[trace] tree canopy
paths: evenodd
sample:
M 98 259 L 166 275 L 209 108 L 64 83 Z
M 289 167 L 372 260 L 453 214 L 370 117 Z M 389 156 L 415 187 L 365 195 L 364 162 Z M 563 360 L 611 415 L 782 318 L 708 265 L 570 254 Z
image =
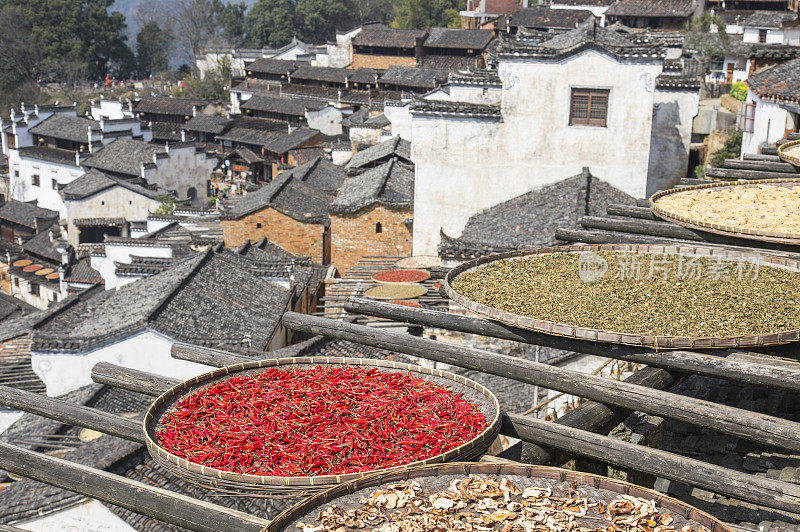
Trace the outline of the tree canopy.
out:
M 162 29 L 156 22 L 147 22 L 141 29 L 137 35 L 136 40 L 136 54 L 139 70 L 143 73 L 147 75 L 165 71 L 169 68 L 169 53 L 173 37 L 169 31 Z
M 459 9 L 464 2 L 460 0 L 402 0 L 398 6 L 396 15 L 391 27 L 406 29 L 427 29 L 433 27 L 460 27 Z
M 258 0 L 252 7 L 246 17 L 245 25 L 249 41 L 252 45 L 260 47 L 280 47 L 290 42 L 295 33 L 295 12 L 294 3 L 290 0 Z

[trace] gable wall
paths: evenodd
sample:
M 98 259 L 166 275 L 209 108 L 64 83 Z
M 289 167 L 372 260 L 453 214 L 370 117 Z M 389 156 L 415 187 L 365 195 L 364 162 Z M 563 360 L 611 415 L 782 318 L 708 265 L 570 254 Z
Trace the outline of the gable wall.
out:
M 351 214 L 331 213 L 331 234 L 332 262 L 340 273 L 344 273 L 358 262 L 364 255 L 385 256 L 410 256 L 412 251 L 412 235 L 411 226 L 404 223 L 406 219 L 413 218 L 413 210 L 409 209 L 395 210 L 376 204 Z M 383 233 L 376 233 L 376 223 L 381 223 Z

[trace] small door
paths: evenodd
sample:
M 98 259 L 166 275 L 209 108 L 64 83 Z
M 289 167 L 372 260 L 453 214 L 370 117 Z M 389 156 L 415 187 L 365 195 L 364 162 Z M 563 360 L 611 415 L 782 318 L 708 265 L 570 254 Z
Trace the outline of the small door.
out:
M 728 63 L 727 68 L 726 75 L 726 79 L 725 83 L 730 85 L 733 81 L 733 77 L 735 64 L 733 63 Z

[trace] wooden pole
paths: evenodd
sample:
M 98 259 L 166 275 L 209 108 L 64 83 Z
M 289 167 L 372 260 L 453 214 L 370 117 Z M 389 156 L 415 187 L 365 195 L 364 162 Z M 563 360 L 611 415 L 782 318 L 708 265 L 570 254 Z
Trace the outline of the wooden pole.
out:
M 607 214 L 609 215 L 622 216 L 632 218 L 647 220 L 658 220 L 649 208 L 635 206 L 615 204 L 612 204 L 607 206 Z
M 182 381 L 138 370 L 126 368 L 105 362 L 99 362 L 92 367 L 91 377 L 94 382 L 157 397 L 170 388 L 181 383 Z
M 600 461 L 700 487 L 729 497 L 795 513 L 800 512 L 800 486 L 744 473 L 665 452 L 554 423 L 513 414 L 503 414 L 503 432 L 519 438 L 571 452 Z
M 14 474 L 42 482 L 133 511 L 173 525 L 199 532 L 216 532 L 230 530 L 246 532 L 257 532 L 263 530 L 269 522 L 251 515 L 142 483 L 117 475 L 76 463 L 27 450 L 0 442 L 0 467 Z
M 594 400 L 689 423 L 764 444 L 791 450 L 800 450 L 800 423 L 682 396 L 551 366 L 505 355 L 414 337 L 410 335 L 372 328 L 329 319 L 288 312 L 283 315 L 283 325 L 292 330 L 347 340 L 478 371 L 496 375 Z
M 352 297 L 343 306 L 347 312 L 390 319 L 395 321 L 404 322 L 508 340 L 639 363 L 685 373 L 690 373 L 792 391 L 800 393 L 800 364 L 780 367 L 766 363 L 742 360 L 728 360 L 721 357 L 686 351 L 672 350 L 658 351 L 622 345 L 605 344 L 584 340 L 560 337 L 529 331 L 486 319 L 386 303 L 359 297 Z
M 182 360 L 219 367 L 253 361 L 258 359 L 228 352 L 185 344 L 174 343 L 171 348 L 171 356 L 176 359 Z M 208 363 L 213 360 L 213 364 Z M 205 359 L 205 362 L 200 361 Z
M 145 443 L 141 424 L 133 420 L 92 408 L 71 403 L 43 395 L 6 386 L 0 386 L 0 405 L 35 414 L 67 424 L 87 428 L 135 442 L 140 443 Z

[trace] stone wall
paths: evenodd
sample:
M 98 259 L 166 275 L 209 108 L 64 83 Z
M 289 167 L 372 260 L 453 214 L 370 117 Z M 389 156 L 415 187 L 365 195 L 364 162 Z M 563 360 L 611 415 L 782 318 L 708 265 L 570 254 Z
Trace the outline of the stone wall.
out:
M 411 226 L 403 221 L 414 217 L 411 209 L 395 210 L 378 205 L 374 205 L 351 214 L 331 214 L 331 231 L 332 261 L 339 272 L 344 272 L 352 267 L 365 255 L 397 256 L 410 256 L 412 251 L 412 239 Z M 381 233 L 376 233 L 377 223 L 381 223 Z
M 236 220 L 221 220 L 223 230 L 225 246 L 230 248 L 237 247 L 249 241 L 254 243 L 264 237 L 290 252 L 310 257 L 317 263 L 327 263 L 324 251 L 324 240 L 325 228 L 322 224 L 302 223 L 271 208 L 267 208 Z
M 411 56 L 374 55 L 353 53 L 353 59 L 349 68 L 355 69 L 364 68 L 387 69 L 392 66 L 398 66 L 417 67 L 417 61 L 415 57 Z

